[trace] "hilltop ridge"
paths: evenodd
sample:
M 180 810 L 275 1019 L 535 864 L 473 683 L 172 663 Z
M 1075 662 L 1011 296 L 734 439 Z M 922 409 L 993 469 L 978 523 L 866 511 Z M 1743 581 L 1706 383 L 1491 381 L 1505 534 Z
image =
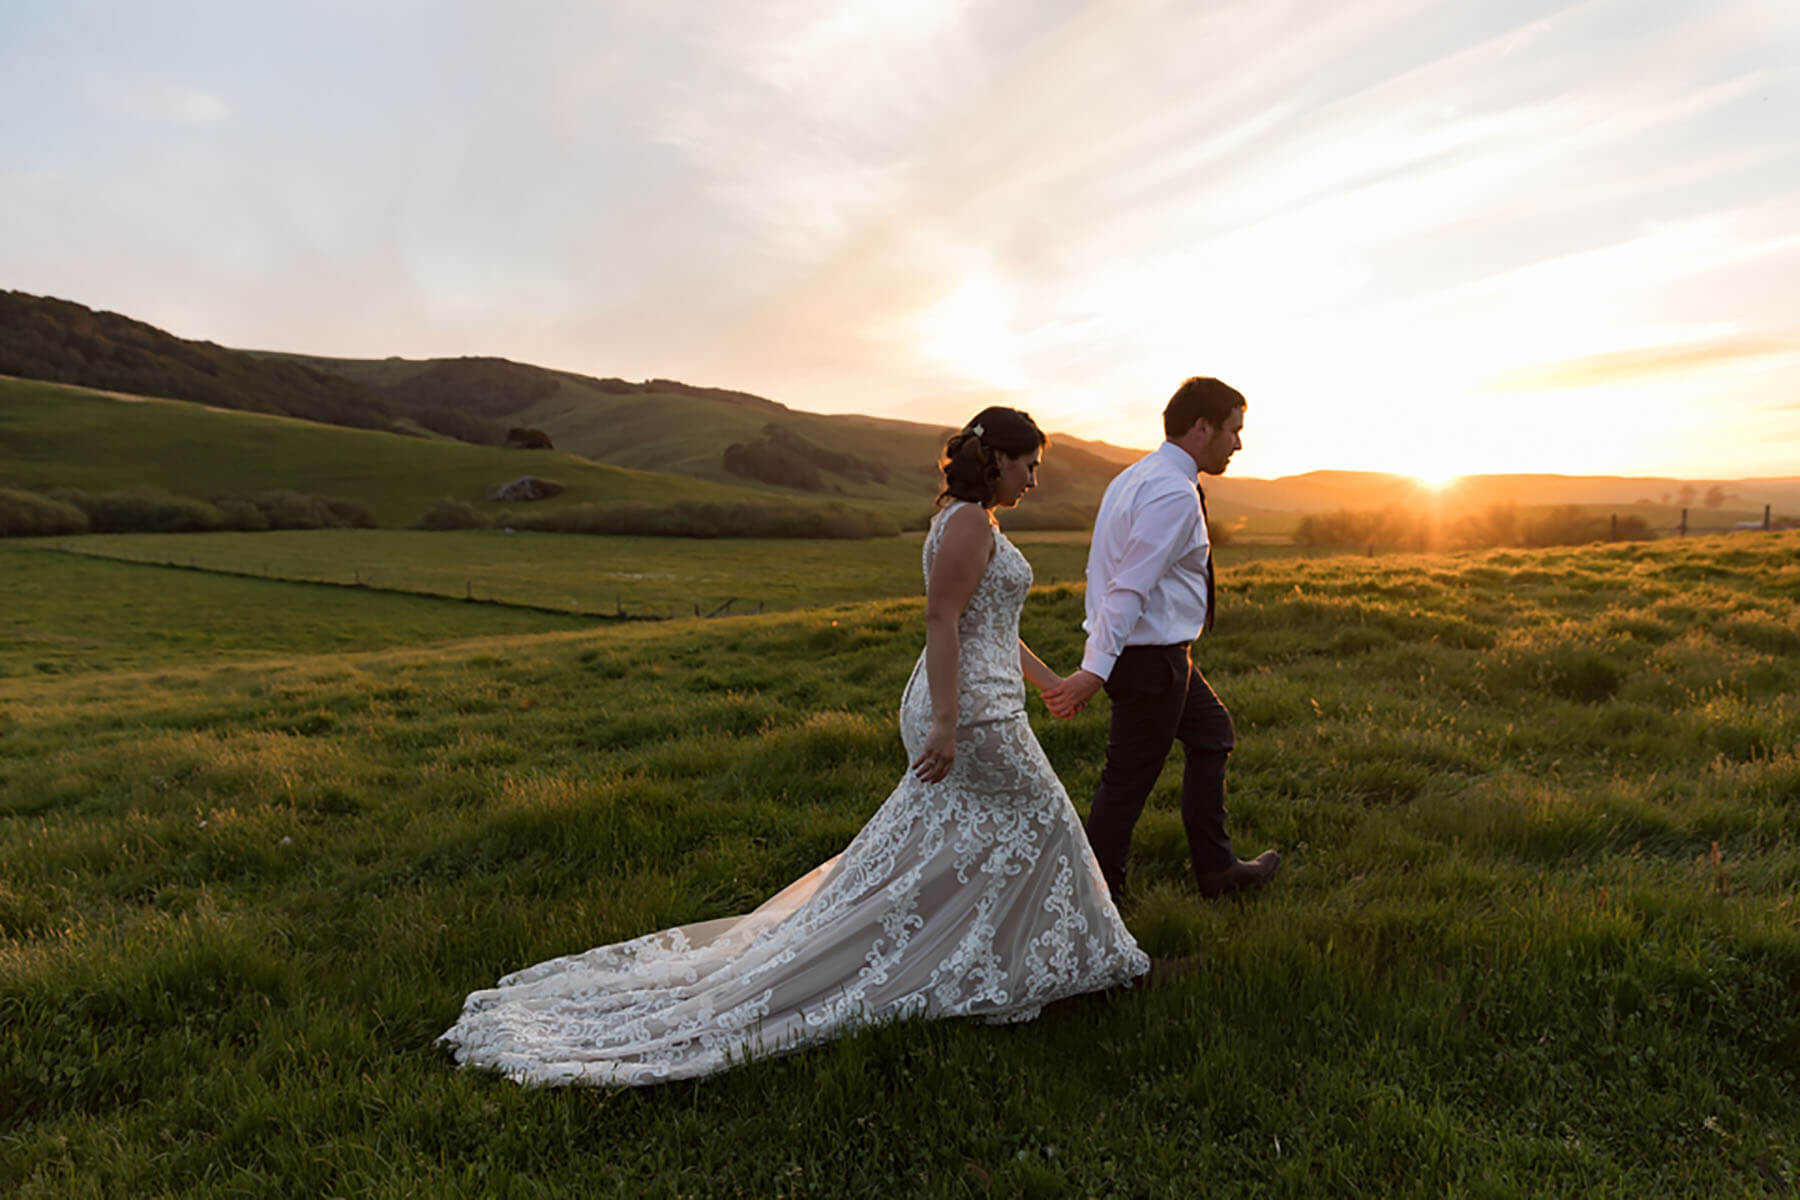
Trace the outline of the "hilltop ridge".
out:
M 899 418 L 807 412 L 750 392 L 665 379 L 598 377 L 495 357 L 353 359 L 228 347 L 182 338 L 124 315 L 15 291 L 0 291 L 0 374 L 476 445 L 501 446 L 515 427 L 542 431 L 560 451 L 599 463 L 690 479 L 781 499 L 825 498 L 874 503 L 894 512 L 926 509 L 939 484 L 934 462 L 951 427 Z M 1227 474 L 1206 484 L 1216 522 L 1273 536 L 1291 531 L 1300 513 L 1417 506 L 1448 507 L 1582 505 L 1639 506 L 1656 524 L 1671 525 L 1678 509 L 1704 506 L 1719 518 L 1759 514 L 1764 503 L 1789 512 L 1800 510 L 1800 478 L 1720 480 L 1538 474 L 1469 476 L 1434 489 L 1409 476 L 1366 471 L 1320 470 L 1268 480 Z M 1078 527 L 1090 519 L 1106 482 L 1144 451 L 1052 432 L 1053 448 L 1031 502 L 1014 517 L 1015 526 Z

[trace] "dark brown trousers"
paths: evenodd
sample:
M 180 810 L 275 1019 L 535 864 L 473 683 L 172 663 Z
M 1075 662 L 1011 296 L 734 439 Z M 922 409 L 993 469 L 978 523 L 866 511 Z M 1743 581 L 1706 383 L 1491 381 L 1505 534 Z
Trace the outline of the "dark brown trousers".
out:
M 1119 656 L 1105 685 L 1112 707 L 1106 758 L 1085 830 L 1115 901 L 1123 896 L 1131 835 L 1174 742 L 1181 741 L 1186 755 L 1181 794 L 1181 811 L 1195 874 L 1212 874 L 1237 862 L 1226 826 L 1225 784 L 1226 764 L 1236 738 L 1231 716 L 1191 661 L 1187 644 L 1127 647 Z

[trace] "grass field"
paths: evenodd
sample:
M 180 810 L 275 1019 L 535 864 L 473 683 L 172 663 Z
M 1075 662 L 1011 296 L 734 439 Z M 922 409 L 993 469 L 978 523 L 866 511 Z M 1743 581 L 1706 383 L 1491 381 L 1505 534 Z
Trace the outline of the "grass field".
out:
M 462 598 L 466 595 L 574 611 L 671 616 L 710 612 L 729 599 L 736 600 L 729 611 L 782 610 L 922 593 L 918 535 L 862 540 L 639 538 L 488 531 L 439 533 L 335 530 L 248 534 L 154 535 L 101 535 L 34 543 L 48 551 L 61 544 L 85 554 L 300 580 L 317 580 Z M 1020 540 L 1043 581 L 1080 579 L 1085 565 L 1086 541 L 1026 534 Z
M 0 678 L 184 667 L 277 657 L 375 649 L 593 627 L 592 621 L 482 604 L 462 604 L 344 588 L 304 588 L 277 580 L 236 578 L 118 563 L 50 550 L 35 542 L 0 544 L 0 578 L 4 578 L 7 602 L 0 610 Z M 422 540 L 440 535 L 413 534 Z
M 244 533 L 98 535 L 18 542 L 17 549 L 186 567 L 264 578 L 331 583 L 590 613 L 677 617 L 710 613 L 730 599 L 729 614 L 784 610 L 920 594 L 919 535 L 851 541 L 808 539 L 717 539 L 617 537 L 488 531 L 432 533 L 390 530 L 322 530 Z M 1029 531 L 1014 535 L 1042 584 L 1079 582 L 1084 574 L 1088 534 L 1074 531 Z M 1286 546 L 1233 545 L 1220 550 L 1221 565 L 1302 556 L 1305 550 Z
M 6 550 L 0 570 L 46 573 L 13 601 L 9 631 L 43 646 L 94 635 L 107 642 L 80 671 L 46 673 L 17 657 L 0 683 L 0 1191 L 23 1196 L 208 1195 L 1156 1195 L 1788 1195 L 1800 1176 L 1800 533 L 1574 551 L 1252 562 L 1224 573 L 1221 621 L 1196 655 L 1238 719 L 1232 818 L 1243 851 L 1282 846 L 1289 863 L 1271 891 L 1243 902 L 1201 903 L 1189 886 L 1170 770 L 1139 829 L 1126 921 L 1153 954 L 1200 953 L 1206 968 L 1164 992 L 1064 1008 L 1017 1029 L 948 1024 L 889 1028 L 701 1083 L 615 1093 L 530 1091 L 452 1069 L 432 1043 L 469 990 L 534 960 L 749 906 L 844 845 L 904 768 L 892 711 L 923 636 L 917 597 L 729 620 L 568 628 L 551 616 L 347 591 L 343 613 L 279 638 L 326 590 Z M 1104 750 L 1104 704 L 1070 723 L 1033 719 L 1083 810 Z M 1062 585 L 1033 594 L 1025 634 L 1053 665 L 1078 654 L 1081 592 Z

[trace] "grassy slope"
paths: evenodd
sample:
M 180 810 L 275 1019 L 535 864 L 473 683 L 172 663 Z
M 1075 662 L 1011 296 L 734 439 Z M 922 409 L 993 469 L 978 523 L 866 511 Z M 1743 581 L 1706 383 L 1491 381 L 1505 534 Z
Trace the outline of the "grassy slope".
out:
M 922 634 L 916 599 L 734 621 L 499 638 L 487 646 L 315 655 L 228 673 L 169 654 L 158 670 L 0 683 L 0 1185 L 24 1196 L 256 1193 L 410 1195 L 1181 1195 L 1226 1178 L 1240 1195 L 1780 1194 L 1800 1185 L 1800 937 L 1793 900 L 1800 877 L 1800 534 L 1574 552 L 1249 564 L 1226 577 L 1230 605 L 1199 657 L 1238 718 L 1232 813 L 1242 849 L 1281 844 L 1290 864 L 1272 891 L 1243 903 L 1201 904 L 1188 888 L 1171 770 L 1140 827 L 1127 921 L 1153 953 L 1200 952 L 1207 969 L 1164 993 L 1066 1009 L 1025 1027 L 902 1026 L 699 1083 L 631 1093 L 533 1092 L 449 1069 L 431 1043 L 469 989 L 532 960 L 672 924 L 742 910 L 844 845 L 904 766 L 891 715 Z M 1036 723 L 1081 807 L 1099 769 L 1102 705 L 1072 723 Z M 1077 653 L 1080 592 L 1054 588 L 1033 596 L 1025 633 L 1052 663 Z M 46 630 L 68 619 L 52 600 L 35 617 Z
M 794 496 L 794 490 L 754 484 L 724 470 L 722 456 L 726 445 L 756 439 L 771 421 L 817 443 L 888 467 L 892 473 L 887 483 L 854 483 L 826 475 L 849 496 L 904 505 L 907 513 L 927 507 L 939 484 L 935 463 L 950 429 L 909 422 L 788 410 L 776 412 L 723 400 L 679 395 L 612 395 L 573 380 L 565 380 L 557 392 L 526 411 L 522 418 L 552 433 L 558 445 L 597 460 L 761 487 L 777 494 Z M 1094 504 L 1118 466 L 1080 449 L 1051 450 L 1034 502 Z
M 723 449 L 735 442 L 754 441 L 772 421 L 822 446 L 889 467 L 888 483 L 852 482 L 827 474 L 826 481 L 842 487 L 845 497 L 879 504 L 901 519 L 926 509 L 940 484 L 934 463 L 950 430 L 944 426 L 851 414 L 822 414 L 790 409 L 776 404 L 679 393 L 618 394 L 605 391 L 577 376 L 563 376 L 557 391 L 507 420 L 547 430 L 559 448 L 602 462 L 746 487 L 788 499 L 805 493 L 744 479 L 723 469 Z M 1111 476 L 1143 452 L 1069 437 L 1051 447 L 1032 504 L 1069 504 L 1092 509 Z M 322 359 L 288 356 L 373 386 L 395 383 L 429 364 L 414 361 Z M 1295 518 L 1239 502 L 1228 495 L 1214 509 L 1215 519 L 1244 526 L 1253 533 L 1286 533 Z
M 757 439 L 765 425 L 775 421 L 820 444 L 897 468 L 890 484 L 845 484 L 850 493 L 862 498 L 906 505 L 909 512 L 935 493 L 933 461 L 947 431 L 929 425 L 857 416 L 834 416 L 793 410 L 779 404 L 673 392 L 620 394 L 605 391 L 580 376 L 563 376 L 555 393 L 506 420 L 546 430 L 559 447 L 595 461 L 659 472 L 669 472 L 791 497 L 796 491 L 745 479 L 723 470 L 722 457 L 726 445 Z M 283 355 L 377 388 L 397 383 L 429 367 L 429 361 L 336 359 Z
M 493 511 L 503 506 L 486 501 L 489 490 L 524 473 L 562 481 L 569 489 L 554 500 L 538 502 L 547 507 L 602 500 L 763 500 L 759 493 L 704 481 L 592 463 L 565 453 L 512 451 L 339 427 L 262 414 L 219 411 L 179 401 L 122 399 L 70 386 L 0 379 L 0 486 L 68 486 L 100 491 L 148 485 L 199 498 L 285 488 L 363 501 L 384 524 L 408 525 L 438 498 L 447 495 Z
M 849 414 L 830 415 L 791 410 L 773 412 L 721 400 L 677 395 L 618 396 L 605 393 L 576 381 L 565 379 L 558 392 L 526 411 L 525 420 L 551 432 L 558 446 L 597 460 L 755 487 L 783 497 L 804 494 L 743 479 L 724 470 L 721 457 L 727 444 L 755 439 L 771 421 L 814 442 L 890 468 L 888 483 L 851 483 L 827 474 L 851 498 L 881 502 L 901 518 L 926 510 L 941 483 L 935 464 L 949 428 Z M 1096 507 L 1108 481 L 1143 452 L 1072 439 L 1053 441 L 1028 506 L 1071 505 L 1089 510 Z M 1219 485 L 1220 499 L 1211 506 L 1211 517 L 1246 535 L 1285 535 L 1291 531 L 1297 517 L 1239 501 L 1227 483 Z

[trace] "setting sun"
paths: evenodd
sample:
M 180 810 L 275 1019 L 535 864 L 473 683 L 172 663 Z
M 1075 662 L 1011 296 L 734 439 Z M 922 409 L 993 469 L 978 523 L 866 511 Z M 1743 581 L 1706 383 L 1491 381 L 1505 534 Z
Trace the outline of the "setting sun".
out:
M 1452 470 L 1428 470 L 1412 472 L 1413 477 L 1426 488 L 1435 492 L 1441 492 L 1453 486 L 1462 476 Z

